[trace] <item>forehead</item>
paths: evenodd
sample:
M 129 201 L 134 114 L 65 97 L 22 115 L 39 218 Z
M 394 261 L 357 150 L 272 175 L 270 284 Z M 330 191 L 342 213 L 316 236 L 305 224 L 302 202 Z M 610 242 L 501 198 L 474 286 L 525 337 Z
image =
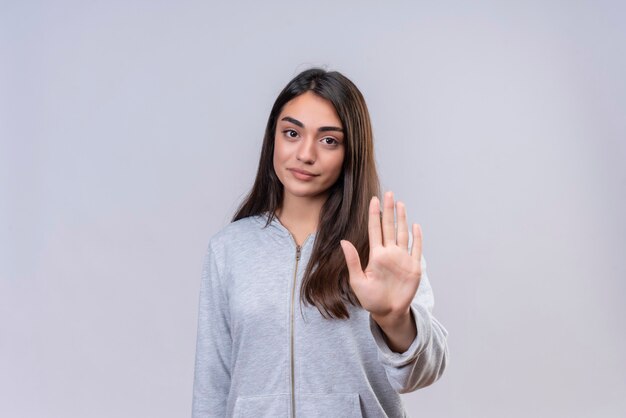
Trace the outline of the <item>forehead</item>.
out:
M 279 121 L 285 116 L 290 116 L 303 122 L 305 126 L 309 124 L 314 125 L 326 125 L 331 123 L 335 126 L 341 126 L 341 121 L 332 103 L 328 100 L 308 90 L 307 92 L 295 97 L 285 104 L 279 116 Z

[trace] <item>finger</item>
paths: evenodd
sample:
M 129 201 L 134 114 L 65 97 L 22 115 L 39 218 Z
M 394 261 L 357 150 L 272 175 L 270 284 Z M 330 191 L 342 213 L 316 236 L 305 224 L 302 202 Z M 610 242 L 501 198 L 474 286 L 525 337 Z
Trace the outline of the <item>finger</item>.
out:
M 382 246 L 381 220 L 380 219 L 380 200 L 375 196 L 370 200 L 369 212 L 368 227 L 370 251 L 376 247 Z
M 393 192 L 389 191 L 384 194 L 384 202 L 382 220 L 382 227 L 383 241 L 385 246 L 396 245 L 395 225 L 394 220 L 394 201 Z
M 340 244 L 342 248 L 348 269 L 350 281 L 357 280 L 364 275 L 361 264 L 359 255 L 357 250 L 351 242 L 346 240 L 340 240 Z
M 422 246 L 422 233 L 421 226 L 415 223 L 412 226 L 413 239 L 412 243 L 411 256 L 415 261 L 419 263 L 421 262 Z
M 408 233 L 408 229 L 406 212 L 406 208 L 403 202 L 397 201 L 396 205 L 397 217 L 397 244 L 402 248 L 408 251 L 408 240 L 409 238 Z

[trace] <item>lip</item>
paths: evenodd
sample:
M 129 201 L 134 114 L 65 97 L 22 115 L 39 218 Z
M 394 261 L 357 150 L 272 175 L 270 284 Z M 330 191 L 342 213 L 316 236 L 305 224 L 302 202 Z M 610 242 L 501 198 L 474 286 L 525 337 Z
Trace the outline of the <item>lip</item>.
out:
M 292 172 L 293 177 L 300 181 L 308 182 L 313 180 L 317 175 L 313 174 L 308 174 L 306 173 L 310 173 L 303 170 L 294 169 L 290 169 L 288 170 Z
M 290 170 L 297 173 L 304 175 L 310 176 L 313 177 L 318 175 L 312 173 L 305 170 L 302 170 L 293 168 L 289 168 L 289 170 Z

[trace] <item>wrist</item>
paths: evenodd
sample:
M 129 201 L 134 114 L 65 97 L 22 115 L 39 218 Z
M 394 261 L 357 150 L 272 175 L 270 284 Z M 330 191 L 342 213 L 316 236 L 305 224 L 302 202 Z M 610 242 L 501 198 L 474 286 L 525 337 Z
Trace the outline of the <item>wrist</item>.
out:
M 391 330 L 404 328 L 406 324 L 412 322 L 412 314 L 409 307 L 406 311 L 400 312 L 391 312 L 385 315 L 378 315 L 371 313 L 372 319 L 384 330 Z

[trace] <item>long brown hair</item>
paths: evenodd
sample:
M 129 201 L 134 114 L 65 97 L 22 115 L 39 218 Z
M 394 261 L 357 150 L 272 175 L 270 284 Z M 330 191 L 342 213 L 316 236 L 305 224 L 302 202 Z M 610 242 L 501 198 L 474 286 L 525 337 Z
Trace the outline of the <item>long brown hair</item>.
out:
M 265 132 L 256 178 L 252 188 L 232 218 L 232 222 L 239 219 L 268 212 L 267 226 L 271 223 L 283 200 L 283 187 L 273 168 L 274 141 L 277 119 L 284 105 L 300 94 L 311 91 L 332 103 L 343 125 L 345 150 L 342 172 L 335 184 L 329 188 L 329 195 L 321 210 L 314 247 L 303 277 L 300 299 L 316 306 L 322 315 L 327 318 L 346 319 L 350 317 L 346 303 L 361 306 L 349 284 L 348 270 L 340 243 L 341 239 L 349 240 L 358 250 L 363 268 L 369 261 L 368 214 L 369 202 L 373 195 L 379 197 L 380 185 L 375 162 L 372 129 L 368 110 L 362 94 L 350 80 L 337 71 L 328 71 L 318 68 L 312 68 L 302 72 L 290 81 L 278 96 L 271 110 Z

